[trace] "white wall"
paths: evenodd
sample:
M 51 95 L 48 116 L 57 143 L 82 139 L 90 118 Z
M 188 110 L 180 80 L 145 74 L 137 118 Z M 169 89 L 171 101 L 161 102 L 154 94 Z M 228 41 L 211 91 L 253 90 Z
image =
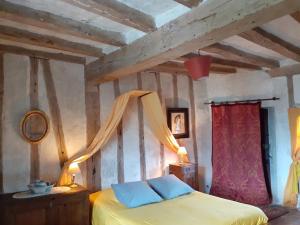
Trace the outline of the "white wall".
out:
M 210 107 L 204 104 L 208 100 L 207 80 L 202 80 L 200 81 L 195 81 L 194 84 L 195 106 L 196 120 L 196 137 L 198 149 L 198 163 L 199 165 L 200 189 L 206 192 L 209 192 L 211 183 L 212 176 L 211 157 L 212 150 L 211 135 L 211 128 L 210 111 Z
M 293 77 L 294 89 L 295 104 L 300 104 L 300 74 L 298 75 L 296 75 Z
M 3 187 L 5 193 L 26 190 L 27 186 L 30 182 L 30 145 L 21 138 L 19 124 L 24 114 L 30 110 L 30 99 L 29 95 L 30 91 L 30 62 L 29 57 L 11 54 L 4 54 L 4 85 L 3 114 L 2 118 L 3 122 L 2 150 L 3 158 Z M 86 125 L 84 89 L 84 67 L 82 65 L 50 60 L 50 66 L 53 76 L 62 122 L 67 151 L 69 157 L 84 148 L 86 144 Z M 52 119 L 50 114 L 43 73 L 42 65 L 39 62 L 38 79 L 38 94 L 39 108 L 47 114 L 50 119 L 50 132 L 39 146 L 40 178 L 52 182 L 56 182 L 60 172 L 58 153 L 52 127 Z
M 257 98 L 280 97 L 279 101 L 264 102 L 262 106 L 272 108 L 274 113 L 271 117 L 271 175 L 272 189 L 275 202 L 282 202 L 283 193 L 290 164 L 290 146 L 287 111 L 288 107 L 288 95 L 286 78 L 271 78 L 264 72 L 240 72 L 234 75 L 211 75 L 207 80 L 193 81 L 193 92 L 195 100 L 196 128 L 196 138 L 198 150 L 199 176 L 201 190 L 208 192 L 211 184 L 211 116 L 210 107 L 203 103 L 207 101 L 237 100 Z M 30 170 L 30 146 L 20 138 L 18 127 L 23 114 L 29 110 L 29 58 L 24 56 L 4 54 L 4 91 L 3 114 L 3 141 L 2 145 L 3 155 L 4 192 L 24 191 L 29 182 Z M 84 148 L 86 144 L 86 123 L 84 89 L 84 68 L 80 65 L 56 61 L 50 61 L 60 110 L 63 122 L 63 128 L 69 157 Z M 139 133 L 137 99 L 132 99 L 124 115 L 123 124 L 124 177 L 126 181 L 140 180 Z M 151 178 L 167 173 L 168 164 L 177 162 L 177 155 L 165 148 L 163 149 L 164 163 L 160 156 L 160 145 L 149 129 L 144 117 L 144 131 L 146 166 L 146 177 Z M 118 181 L 117 158 L 117 139 L 115 134 L 103 150 L 98 163 L 99 177 L 94 178 L 101 180 L 101 188 L 106 188 Z M 57 150 L 52 128 L 50 125 L 50 133 L 40 145 L 40 170 L 41 178 L 50 181 L 56 181 L 60 171 Z M 158 78 L 161 85 L 162 104 L 164 109 L 168 107 L 175 107 L 174 93 L 175 89 L 173 75 L 162 73 L 157 77 L 152 73 L 141 73 L 142 89 L 158 91 Z M 99 85 L 100 119 L 102 124 L 110 111 L 115 95 L 113 81 Z M 178 107 L 191 107 L 189 92 L 189 78 L 177 74 L 177 81 Z M 43 73 L 40 64 L 38 73 L 39 79 L 39 101 L 40 109 L 50 115 Z M 137 74 L 119 80 L 119 87 L 121 93 L 138 88 Z M 300 104 L 300 75 L 294 77 L 295 99 L 296 103 Z M 191 137 L 181 141 L 186 145 L 192 161 L 194 160 L 193 147 L 193 141 Z
M 26 190 L 30 180 L 30 145 L 21 138 L 19 130 L 19 123 L 25 113 L 30 110 L 30 83 L 30 62 L 29 57 L 9 54 L 4 54 L 4 85 L 3 120 L 3 141 L 2 145 L 3 155 L 3 173 L 4 193 Z M 62 124 L 68 157 L 72 156 L 85 147 L 86 143 L 86 127 L 84 73 L 84 67 L 80 65 L 50 60 L 50 66 L 53 77 L 60 112 L 62 120 Z M 50 132 L 39 146 L 40 179 L 53 182 L 57 181 L 60 171 L 59 159 L 52 121 L 43 73 L 42 64 L 39 62 L 38 77 L 38 91 L 39 109 L 45 112 L 50 120 Z M 125 181 L 135 181 L 141 179 L 140 168 L 139 131 L 137 99 L 131 99 L 123 119 L 123 133 L 124 171 Z M 146 166 L 146 178 L 156 177 L 166 173 L 169 163 L 177 162 L 177 155 L 166 148 L 161 152 L 159 141 L 154 137 L 148 126 L 148 122 L 144 116 L 144 135 Z M 118 183 L 118 167 L 117 156 L 118 146 L 116 133 L 102 150 L 96 166 L 98 174 L 96 185 L 102 184 L 97 189 L 108 188 L 113 183 Z M 158 81 L 161 82 L 163 107 L 174 107 L 172 75 L 166 74 L 157 77 L 152 73 L 142 73 L 142 89 L 158 91 Z M 100 117 L 100 122 L 103 123 L 109 114 L 115 97 L 115 91 L 113 81 L 99 85 Z M 119 80 L 120 94 L 138 88 L 137 75 L 133 75 Z M 181 80 L 182 90 L 179 95 L 183 101 L 179 101 L 179 107 L 190 106 L 185 86 L 188 86 L 188 78 L 179 76 Z M 76 178 L 78 183 L 85 184 L 87 180 L 80 180 Z M 84 176 L 86 171 L 82 171 Z M 187 143 L 191 141 L 186 139 Z
M 9 54 L 4 54 L 4 81 L 3 114 L 2 118 L 3 122 L 2 139 L 3 139 L 2 146 L 3 168 L 3 186 L 4 192 L 22 191 L 29 182 L 30 174 L 30 146 L 21 138 L 19 130 L 19 123 L 23 115 L 29 108 L 29 58 L 21 56 L 17 56 Z

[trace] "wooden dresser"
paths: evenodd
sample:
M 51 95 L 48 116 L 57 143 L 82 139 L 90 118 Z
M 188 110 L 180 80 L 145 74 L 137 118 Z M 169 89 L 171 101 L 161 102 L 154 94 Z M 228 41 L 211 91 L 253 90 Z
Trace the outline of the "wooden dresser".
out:
M 0 195 L 0 224 L 3 225 L 89 225 L 89 204 L 88 191 L 80 186 L 76 188 L 73 188 L 69 191 L 64 193 L 47 195 L 39 197 L 24 199 L 13 199 L 11 194 Z
M 180 163 L 176 164 L 170 164 L 169 167 L 169 174 L 173 174 L 186 183 L 196 190 L 199 188 L 197 188 L 196 175 L 196 165 L 191 163 Z

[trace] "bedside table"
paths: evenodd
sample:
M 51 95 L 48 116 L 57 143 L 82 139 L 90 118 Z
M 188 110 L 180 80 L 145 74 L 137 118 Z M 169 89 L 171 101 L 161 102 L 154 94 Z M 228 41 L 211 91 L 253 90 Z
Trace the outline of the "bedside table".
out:
M 196 165 L 191 163 L 179 163 L 177 164 L 170 164 L 169 167 L 169 174 L 173 174 L 180 179 L 189 185 L 196 190 L 198 190 L 197 186 L 196 175 Z
M 51 194 L 32 198 L 22 199 L 16 199 L 12 198 L 12 194 L 6 194 L 0 195 L 0 217 L 1 225 L 89 225 L 89 204 L 88 191 L 82 187 L 76 187 L 67 192 L 56 194 Z

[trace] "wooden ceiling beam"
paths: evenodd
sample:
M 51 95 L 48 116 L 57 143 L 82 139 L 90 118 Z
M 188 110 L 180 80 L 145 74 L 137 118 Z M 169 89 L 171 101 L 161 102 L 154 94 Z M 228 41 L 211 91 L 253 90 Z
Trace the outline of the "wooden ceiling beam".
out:
M 296 21 L 300 23 L 300 11 L 298 11 L 296 12 L 291 14 L 291 15 Z
M 157 71 L 169 73 L 179 73 L 189 75 L 188 71 L 187 70 L 182 63 L 171 62 L 167 62 L 162 64 L 161 64 L 146 70 L 150 71 L 154 70 Z M 230 74 L 235 73 L 238 71 L 234 68 L 225 67 L 215 66 L 211 66 L 210 68 L 210 72 L 217 74 Z
M 253 70 L 259 70 L 263 69 L 259 66 L 247 63 L 237 61 L 222 59 L 214 57 L 212 59 L 212 64 L 223 66 L 229 66 L 238 68 L 242 69 Z
M 230 74 L 237 73 L 237 69 L 232 67 L 223 67 L 212 65 L 210 68 L 210 72 L 217 74 Z
M 95 83 L 99 83 L 120 78 L 147 69 L 189 53 L 196 49 L 200 49 L 232 36 L 266 23 L 272 20 L 300 9 L 300 1 L 298 0 L 234 0 L 210 0 L 194 8 L 189 12 L 182 16 L 164 25 L 157 30 L 142 37 L 131 44 L 105 56 L 101 59 L 87 65 L 87 76 L 90 82 Z M 275 61 L 268 61 L 267 65 L 271 67 L 275 67 L 279 64 Z
M 91 40 L 106 44 L 120 47 L 126 45 L 125 39 L 121 33 L 110 31 L 104 30 L 90 25 L 85 23 L 80 22 L 67 18 L 59 16 L 46 12 L 32 9 L 28 7 L 14 4 L 6 1 L 0 1 L 0 17 L 5 19 L 45 29 L 57 32 Z
M 90 46 L 90 45 L 73 42 L 51 36 L 34 33 L 29 31 L 23 30 L 16 28 L 0 25 L 0 38 L 7 40 L 15 41 L 28 44 L 55 49 L 59 50 L 66 51 L 89 56 L 100 57 L 104 56 L 101 49 Z
M 287 42 L 272 34 L 260 28 L 255 28 L 255 29 L 241 33 L 239 36 L 249 41 L 266 48 L 278 53 L 281 55 L 286 57 L 300 62 L 300 48 Z
M 161 64 L 151 68 L 150 68 L 145 71 L 156 71 L 168 73 L 178 73 L 187 74 L 187 70 L 179 63 L 171 62 L 168 62 Z
M 243 69 L 250 70 L 260 70 L 263 69 L 259 66 L 247 63 L 236 61 L 224 59 L 219 58 L 211 56 L 210 56 L 212 60 L 212 65 L 215 66 L 226 66 Z M 188 54 L 183 56 L 178 59 L 182 61 L 184 61 L 183 62 L 188 59 L 194 57 L 198 55 L 194 53 L 190 53 Z
M 185 6 L 190 8 L 198 6 L 201 1 L 202 3 L 202 0 L 175 0 L 176 2 L 181 4 Z
M 85 57 L 82 57 L 70 55 L 62 53 L 53 53 L 35 50 L 26 49 L 26 48 L 0 44 L 0 52 L 7 53 L 11 53 L 19 55 L 25 55 L 33 57 L 47 59 L 51 59 L 69 62 L 79 64 L 84 64 L 87 62 L 86 61 Z
M 272 68 L 279 67 L 279 62 L 275 60 L 266 58 L 248 53 L 235 48 L 231 46 L 230 46 L 217 43 L 210 46 L 200 49 L 206 52 L 216 54 L 221 56 L 227 59 L 246 63 L 256 65 L 262 67 Z
M 300 64 L 295 64 L 291 65 L 285 66 L 282 67 L 273 69 L 268 71 L 268 72 L 272 77 L 287 76 L 291 76 L 299 74 L 300 76 Z
M 86 10 L 107 18 L 121 24 L 146 32 L 150 32 L 155 30 L 156 28 L 155 22 L 153 17 L 140 11 L 130 7 L 125 4 L 115 0 L 63 0 L 63 1 L 75 6 Z

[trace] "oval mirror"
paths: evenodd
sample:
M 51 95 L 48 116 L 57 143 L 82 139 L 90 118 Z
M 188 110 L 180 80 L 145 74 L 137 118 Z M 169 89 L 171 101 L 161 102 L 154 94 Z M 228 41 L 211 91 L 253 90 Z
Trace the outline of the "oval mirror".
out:
M 33 110 L 35 111 L 30 111 L 25 114 L 21 122 L 21 133 L 24 139 L 28 142 L 34 144 L 36 144 L 42 141 L 46 136 L 49 130 L 49 123 L 47 115 L 43 112 L 38 110 Z

